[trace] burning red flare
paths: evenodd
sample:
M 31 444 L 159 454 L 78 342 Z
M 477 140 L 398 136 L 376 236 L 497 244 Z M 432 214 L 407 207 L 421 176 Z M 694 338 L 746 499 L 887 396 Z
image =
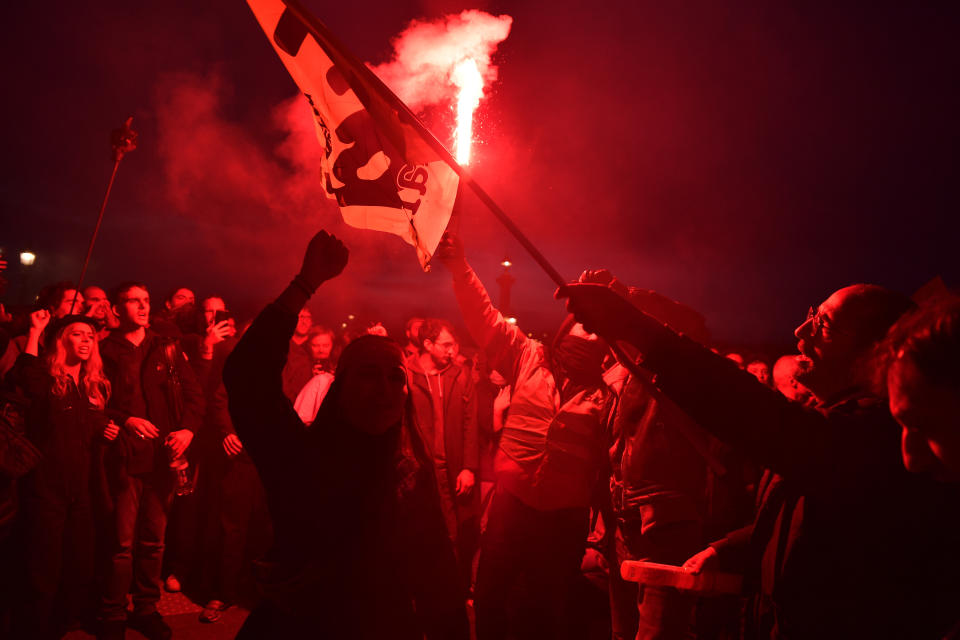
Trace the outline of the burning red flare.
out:
M 473 131 L 473 115 L 483 95 L 483 78 L 476 61 L 472 58 L 468 58 L 458 63 L 451 75 L 452 83 L 460 89 L 457 98 L 457 124 L 455 134 L 455 154 L 457 162 L 462 165 L 469 165 Z
M 479 10 L 465 10 L 458 14 L 451 14 L 432 20 L 413 20 L 392 42 L 394 54 L 390 61 L 370 67 L 415 113 L 429 106 L 448 107 L 452 100 L 456 100 L 456 127 L 453 138 L 453 150 L 457 161 L 463 165 L 469 163 L 473 138 L 473 114 L 484 94 L 484 85 L 490 86 L 497 81 L 497 68 L 491 59 L 498 45 L 508 37 L 513 19 L 507 15 L 495 16 Z

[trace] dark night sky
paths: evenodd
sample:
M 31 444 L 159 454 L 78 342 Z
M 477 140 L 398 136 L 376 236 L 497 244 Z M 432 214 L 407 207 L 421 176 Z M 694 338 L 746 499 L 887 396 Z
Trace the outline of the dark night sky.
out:
M 659 290 L 702 311 L 718 340 L 784 343 L 808 307 L 839 287 L 857 281 L 876 282 L 910 293 L 935 275 L 960 284 L 955 218 L 958 207 L 958 20 L 945 9 L 909 2 L 893 8 L 845 2 L 720 3 L 716 2 L 456 2 L 451 0 L 327 3 L 305 3 L 365 60 L 378 64 L 390 56 L 389 41 L 410 21 L 475 7 L 515 18 L 511 34 L 498 50 L 499 80 L 478 113 L 480 145 L 473 168 L 476 177 L 567 278 L 587 267 L 607 266 L 628 283 Z M 108 133 L 132 113 L 141 144 L 122 164 L 87 281 L 108 287 L 129 278 L 146 280 L 156 297 L 170 287 L 186 283 L 202 294 L 220 292 L 240 313 L 251 314 L 295 273 L 307 237 L 322 226 L 345 238 L 353 251 L 347 272 L 314 301 L 314 313 L 330 322 L 349 312 L 381 313 L 392 322 L 412 312 L 457 315 L 445 273 L 420 274 L 413 251 L 394 236 L 351 229 L 287 157 L 277 109 L 297 91 L 243 1 L 53 2 L 17 4 L 4 37 L 4 170 L 0 179 L 0 244 L 9 255 L 30 246 L 40 258 L 25 284 L 15 267 L 8 299 L 55 279 L 76 278 L 110 169 Z M 472 200 L 461 228 L 469 257 L 492 291 L 504 253 L 515 261 L 517 314 L 528 329 L 550 328 L 562 315 L 552 284 L 487 212 Z M 439 138 L 450 135 L 433 120 Z

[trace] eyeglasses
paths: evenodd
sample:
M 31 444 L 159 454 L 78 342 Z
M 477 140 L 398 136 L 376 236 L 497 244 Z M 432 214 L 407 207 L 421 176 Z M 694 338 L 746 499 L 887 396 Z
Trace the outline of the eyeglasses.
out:
M 808 310 L 806 317 L 806 322 L 812 322 L 811 326 L 814 336 L 826 327 L 829 331 L 830 325 L 826 321 L 824 315 L 818 312 L 820 311 L 812 305 Z
M 820 312 L 818 308 L 811 306 L 808 310 L 806 317 L 806 322 L 811 322 L 811 326 L 814 336 L 824 330 L 829 334 L 848 334 L 848 332 L 840 329 L 835 328 L 833 324 L 825 314 Z

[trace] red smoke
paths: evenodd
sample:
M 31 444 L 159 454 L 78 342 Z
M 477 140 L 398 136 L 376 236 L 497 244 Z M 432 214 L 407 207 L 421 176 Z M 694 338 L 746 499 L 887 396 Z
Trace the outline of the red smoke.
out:
M 236 223 L 246 211 L 268 214 L 275 221 L 302 221 L 305 212 L 321 208 L 326 200 L 318 176 L 320 149 L 316 143 L 309 112 L 300 95 L 283 102 L 273 109 L 270 122 L 263 134 L 282 137 L 270 153 L 249 128 L 230 121 L 223 115 L 233 91 L 215 72 L 205 76 L 178 74 L 167 76 L 158 87 L 156 112 L 158 123 L 159 149 L 166 176 L 166 193 L 172 204 L 183 213 L 191 213 L 202 207 L 204 219 Z
M 513 19 L 506 15 L 496 16 L 477 10 L 466 10 L 457 15 L 449 15 L 432 21 L 414 20 L 392 42 L 394 57 L 388 62 L 372 67 L 373 71 L 413 110 L 451 102 L 456 92 L 452 79 L 454 68 L 465 59 L 474 59 L 487 86 L 497 79 L 497 67 L 491 63 L 491 57 L 499 43 L 508 37 Z

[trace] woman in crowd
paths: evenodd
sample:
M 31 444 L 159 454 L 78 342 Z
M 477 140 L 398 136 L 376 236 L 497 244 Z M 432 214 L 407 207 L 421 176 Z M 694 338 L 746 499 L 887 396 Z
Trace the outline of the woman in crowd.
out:
M 15 638 L 59 638 L 65 626 L 81 613 L 83 595 L 92 593 L 89 587 L 93 574 L 94 530 L 90 494 L 92 453 L 97 443 L 115 440 L 119 427 L 108 422 L 104 410 L 110 391 L 110 382 L 104 377 L 93 320 L 85 316 L 68 315 L 54 322 L 46 333 L 47 343 L 43 358 L 38 357 L 40 337 L 50 322 L 51 315 L 46 309 L 32 313 L 24 354 L 19 356 L 11 376 L 31 402 L 26 418 L 26 435 L 42 453 L 41 462 L 21 482 L 21 516 L 19 521 L 23 564 L 22 601 L 15 614 Z
M 274 527 L 274 546 L 258 577 L 265 599 L 247 620 L 237 638 L 297 638 L 301 637 L 422 639 L 469 638 L 464 602 L 459 596 L 455 559 L 441 512 L 431 464 L 414 424 L 400 346 L 390 339 L 371 335 L 359 337 L 344 349 L 336 369 L 335 378 L 312 427 L 307 430 L 282 392 L 282 369 L 300 309 L 321 283 L 339 274 L 347 262 L 347 249 L 335 238 L 321 231 L 309 244 L 301 272 L 275 302 L 263 310 L 228 359 L 223 373 L 232 421 L 263 482 Z

